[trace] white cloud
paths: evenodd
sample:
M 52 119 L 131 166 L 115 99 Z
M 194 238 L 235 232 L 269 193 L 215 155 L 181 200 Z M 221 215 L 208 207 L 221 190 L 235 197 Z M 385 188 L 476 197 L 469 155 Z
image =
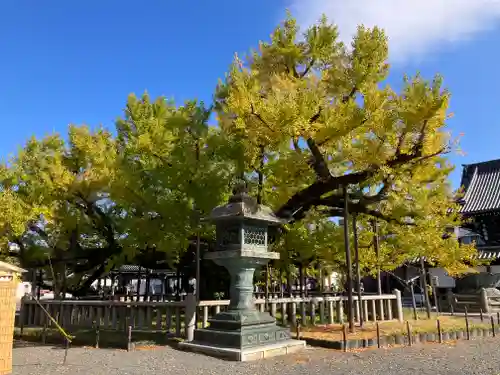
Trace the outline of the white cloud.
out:
M 500 0 L 291 0 L 290 9 L 302 27 L 315 23 L 323 13 L 327 15 L 330 21 L 338 25 L 343 40 L 349 42 L 359 23 L 369 27 L 376 26 L 382 27 L 386 32 L 389 38 L 391 60 L 400 61 L 415 57 L 420 57 L 435 50 L 444 45 L 468 39 L 476 33 L 495 27 L 500 21 Z

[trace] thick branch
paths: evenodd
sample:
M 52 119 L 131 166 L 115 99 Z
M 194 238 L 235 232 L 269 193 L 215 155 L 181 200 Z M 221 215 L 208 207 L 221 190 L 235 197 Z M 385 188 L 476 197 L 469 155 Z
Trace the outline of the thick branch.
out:
M 315 141 L 311 138 L 307 139 L 307 144 L 312 156 L 310 163 L 311 166 L 315 172 L 318 179 L 325 181 L 332 177 L 325 159 Z
M 312 58 L 309 63 L 304 70 L 300 75 L 300 78 L 304 78 L 309 72 L 311 70 L 315 63 L 315 59 L 313 58 Z
M 331 177 L 326 181 L 317 181 L 306 188 L 298 192 L 287 201 L 276 213 L 279 217 L 290 218 L 294 216 L 299 210 L 306 212 L 315 205 L 315 201 L 328 192 L 338 189 L 346 185 L 356 184 L 370 177 L 367 171 L 362 171 L 335 177 Z
M 372 165 L 365 170 L 340 176 L 332 176 L 326 180 L 317 181 L 294 195 L 281 207 L 276 212 L 277 215 L 284 218 L 294 218 L 298 215 L 302 216 L 313 207 L 318 205 L 319 199 L 324 195 L 345 186 L 359 184 L 376 175 L 383 166 L 377 165 Z M 385 164 L 386 167 L 395 168 L 407 164 L 414 165 L 433 157 L 437 156 L 447 151 L 446 147 L 431 154 L 422 156 L 419 150 L 414 148 L 415 153 L 401 153 L 388 160 Z

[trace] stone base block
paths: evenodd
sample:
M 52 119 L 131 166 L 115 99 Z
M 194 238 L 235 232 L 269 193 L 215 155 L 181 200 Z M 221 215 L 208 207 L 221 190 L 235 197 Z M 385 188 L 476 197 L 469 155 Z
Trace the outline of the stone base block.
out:
M 307 342 L 299 340 L 293 340 L 285 340 L 277 343 L 252 347 L 251 348 L 237 349 L 212 345 L 208 344 L 203 344 L 195 342 L 185 342 L 179 343 L 179 348 L 185 350 L 207 355 L 233 361 L 249 361 L 267 358 L 294 353 L 305 348 Z
M 290 328 L 277 326 L 274 322 L 270 324 L 261 324 L 253 326 L 244 326 L 234 330 L 220 330 L 209 327 L 205 329 L 196 329 L 194 332 L 194 341 L 198 343 L 211 345 L 213 343 L 223 347 L 238 349 L 242 349 L 254 346 L 259 346 L 277 343 L 291 339 Z

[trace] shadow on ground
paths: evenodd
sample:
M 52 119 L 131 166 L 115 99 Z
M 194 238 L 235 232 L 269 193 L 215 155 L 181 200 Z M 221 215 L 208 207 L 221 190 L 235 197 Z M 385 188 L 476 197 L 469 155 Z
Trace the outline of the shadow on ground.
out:
M 159 331 L 132 331 L 130 340 L 126 332 L 114 330 L 100 330 L 98 334 L 95 329 L 75 329 L 67 328 L 66 333 L 73 337 L 69 345 L 72 347 L 90 347 L 106 349 L 140 350 L 144 348 L 159 346 L 168 346 L 172 348 L 177 349 L 178 344 L 181 340 L 165 332 Z M 54 349 L 65 349 L 67 345 L 64 335 L 58 329 L 26 328 L 21 332 L 20 328 L 14 331 L 14 348 L 18 348 L 38 346 L 53 346 Z

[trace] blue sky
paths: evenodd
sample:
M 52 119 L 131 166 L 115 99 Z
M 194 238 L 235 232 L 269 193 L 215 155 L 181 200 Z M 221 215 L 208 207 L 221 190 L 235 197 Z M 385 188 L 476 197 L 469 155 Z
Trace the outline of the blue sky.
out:
M 418 71 L 428 78 L 439 72 L 445 77 L 445 84 L 452 92 L 452 110 L 456 116 L 448 123 L 454 135 L 464 133 L 461 143 L 465 156 L 452 155 L 452 161 L 458 165 L 500 157 L 499 95 L 495 91 L 500 85 L 500 73 L 496 63 L 500 58 L 500 29 L 500 4 L 487 0 L 421 0 L 412 4 L 390 0 L 353 0 L 348 3 L 338 0 L 307 0 L 289 0 L 255 0 L 250 3 L 225 0 L 183 1 L 149 0 L 143 3 L 127 0 L 54 1 L 18 0 L 0 4 L 0 108 L 1 120 L 0 155 L 4 156 L 15 151 L 30 135 L 42 136 L 55 130 L 64 134 L 68 123 L 113 126 L 114 119 L 121 114 L 127 95 L 132 92 L 140 94 L 146 89 L 152 96 L 163 95 L 181 101 L 193 97 L 209 101 L 218 79 L 223 77 L 235 52 L 246 52 L 262 39 L 267 39 L 274 26 L 285 16 L 285 8 L 291 8 L 302 25 L 309 24 L 324 12 L 339 24 L 343 37 L 347 39 L 358 23 L 377 24 L 387 29 L 390 38 L 392 70 L 390 81 L 397 88 L 404 73 L 413 74 Z M 454 185 L 458 185 L 460 170 L 452 176 Z

